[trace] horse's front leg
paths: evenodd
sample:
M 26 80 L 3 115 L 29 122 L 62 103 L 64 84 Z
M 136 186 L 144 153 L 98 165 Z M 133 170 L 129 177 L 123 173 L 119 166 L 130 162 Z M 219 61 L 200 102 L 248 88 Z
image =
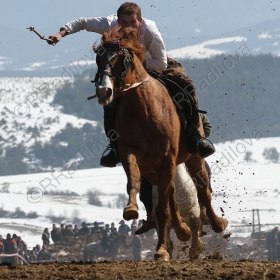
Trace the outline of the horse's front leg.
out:
M 168 201 L 169 203 L 169 197 L 171 192 L 172 176 L 167 176 L 171 172 L 162 172 L 159 176 L 159 185 L 157 186 L 154 185 L 152 191 L 153 204 L 153 208 L 152 212 L 156 222 L 156 227 L 158 238 L 158 242 L 156 250 L 156 254 L 154 256 L 155 260 L 162 260 L 167 261 L 171 258 L 167 245 L 167 227 L 170 215 Z M 160 175 L 163 174 L 163 176 Z
M 172 241 L 171 238 L 170 233 L 171 235 L 171 228 L 168 224 L 167 232 L 166 241 L 167 239 L 166 243 L 167 241 L 168 254 L 169 252 L 170 259 L 172 259 L 172 255 L 174 250 L 174 246 Z
M 138 214 L 138 207 L 136 197 L 140 190 L 140 174 L 139 167 L 138 167 L 135 155 L 131 154 L 129 154 L 124 158 L 127 160 L 122 160 L 123 167 L 126 173 L 127 177 L 127 192 L 129 196 L 128 204 L 127 205 L 124 209 L 123 214 L 123 218 L 126 220 L 138 219 L 139 215 Z

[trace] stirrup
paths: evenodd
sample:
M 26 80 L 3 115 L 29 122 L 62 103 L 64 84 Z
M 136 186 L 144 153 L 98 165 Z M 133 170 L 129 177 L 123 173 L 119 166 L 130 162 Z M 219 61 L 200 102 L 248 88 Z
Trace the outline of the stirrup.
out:
M 215 152 L 215 148 L 211 141 L 208 138 L 204 137 L 191 136 L 187 141 L 188 149 L 189 153 L 193 154 L 197 154 L 197 153 L 203 158 L 207 157 L 211 155 Z
M 197 150 L 199 154 L 202 158 L 205 158 L 211 155 L 216 151 L 214 146 L 212 142 L 207 138 L 205 137 L 201 137 L 197 142 Z M 199 148 L 200 143 L 202 146 L 202 147 Z M 205 146 L 204 142 L 205 143 L 207 144 Z M 204 148 L 203 146 L 204 145 Z M 202 150 L 203 149 L 205 150 Z
M 117 154 L 116 150 L 111 143 L 109 144 L 108 144 L 105 150 L 102 155 L 103 158 L 104 156 L 104 154 L 108 151 L 113 151 L 115 154 L 117 158 Z
M 118 155 L 116 149 L 110 144 L 109 144 L 103 153 L 101 158 L 100 161 L 100 165 L 104 166 L 105 167 L 116 167 L 116 166 L 118 162 Z M 108 151 L 110 151 L 107 155 L 103 155 Z

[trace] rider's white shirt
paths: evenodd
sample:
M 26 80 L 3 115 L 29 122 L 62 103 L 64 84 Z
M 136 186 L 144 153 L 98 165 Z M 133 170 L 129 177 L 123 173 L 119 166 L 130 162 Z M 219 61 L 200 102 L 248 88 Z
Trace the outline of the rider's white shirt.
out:
M 166 69 L 167 65 L 167 60 L 166 49 L 161 35 L 154 21 L 143 18 L 139 30 L 139 40 L 141 44 L 145 46 L 146 50 L 146 66 L 147 70 L 151 70 L 162 71 Z M 103 34 L 103 32 L 107 32 L 114 27 L 117 23 L 117 15 L 111 15 L 107 17 L 85 18 L 82 17 L 78 19 L 69 22 L 61 28 L 66 30 L 70 34 L 78 32 L 84 29 L 88 31 Z

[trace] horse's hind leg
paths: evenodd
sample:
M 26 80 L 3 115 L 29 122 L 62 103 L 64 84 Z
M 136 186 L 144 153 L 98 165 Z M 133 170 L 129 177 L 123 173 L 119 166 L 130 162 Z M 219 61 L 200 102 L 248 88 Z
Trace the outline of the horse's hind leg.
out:
M 129 200 L 127 205 L 124 209 L 123 214 L 123 218 L 126 220 L 138 219 L 138 207 L 136 197 L 140 190 L 140 172 L 136 161 L 136 157 L 132 154 L 128 154 L 125 161 L 122 162 L 124 170 L 125 170 L 128 180 L 127 185 L 127 192 L 129 196 Z
M 209 178 L 205 166 L 204 160 L 199 157 L 201 156 L 195 154 L 190 157 L 186 163 L 187 168 L 196 186 L 198 194 L 198 198 L 200 202 L 205 206 L 207 215 L 214 231 L 218 233 L 224 231 L 227 226 L 228 222 L 226 219 L 217 216 L 212 206 L 212 201 L 211 203 L 212 198 L 209 186 Z
M 181 241 L 187 241 L 190 239 L 191 235 L 191 231 L 187 224 L 183 222 L 182 221 L 178 206 L 177 201 L 175 197 L 175 187 L 173 181 L 172 183 L 171 194 L 169 200 L 169 204 L 172 216 L 171 222 L 172 226 L 175 231 L 177 238 Z
M 189 254 L 190 260 L 194 260 L 198 259 L 203 250 L 203 244 L 201 240 L 200 232 L 202 228 L 201 226 L 199 206 L 198 204 L 197 206 L 191 209 L 189 213 L 189 225 L 191 229 L 192 235 L 191 242 L 191 246 L 189 252 Z

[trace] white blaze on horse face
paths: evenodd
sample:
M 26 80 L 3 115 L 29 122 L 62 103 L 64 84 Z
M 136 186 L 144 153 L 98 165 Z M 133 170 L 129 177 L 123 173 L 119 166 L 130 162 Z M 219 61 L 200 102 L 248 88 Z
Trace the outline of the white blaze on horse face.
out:
M 97 94 L 99 103 L 103 105 L 108 105 L 113 99 L 113 86 L 111 81 L 108 75 L 111 71 L 109 64 L 108 63 L 105 67 L 105 70 L 102 78 L 101 83 L 97 88 Z

